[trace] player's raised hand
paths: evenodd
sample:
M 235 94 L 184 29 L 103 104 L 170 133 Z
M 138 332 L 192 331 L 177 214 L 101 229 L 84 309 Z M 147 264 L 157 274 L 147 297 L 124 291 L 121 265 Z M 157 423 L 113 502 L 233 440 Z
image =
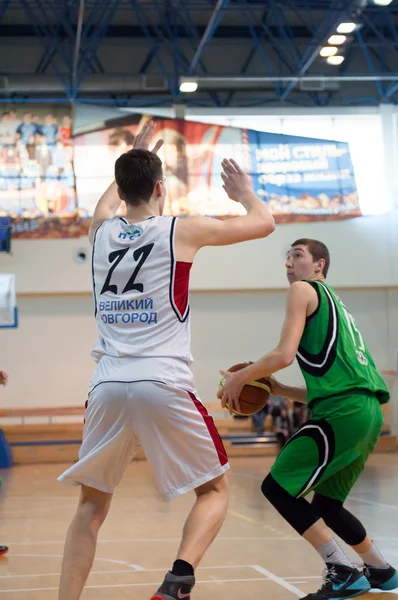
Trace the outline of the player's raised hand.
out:
M 0 371 L 0 385 L 6 385 L 8 380 L 8 376 L 6 372 L 2 371 Z
M 152 140 L 156 125 L 153 121 L 150 121 L 146 124 L 145 124 L 141 130 L 136 136 L 133 143 L 133 148 L 138 149 L 149 150 L 149 146 Z M 159 139 L 154 146 L 151 151 L 156 154 L 162 146 L 164 142 L 162 139 Z
M 224 184 L 223 187 L 230 199 L 239 202 L 241 201 L 242 197 L 249 193 L 254 194 L 252 183 L 250 178 L 242 169 L 237 162 L 232 159 L 224 159 L 221 164 L 223 169 L 221 176 Z

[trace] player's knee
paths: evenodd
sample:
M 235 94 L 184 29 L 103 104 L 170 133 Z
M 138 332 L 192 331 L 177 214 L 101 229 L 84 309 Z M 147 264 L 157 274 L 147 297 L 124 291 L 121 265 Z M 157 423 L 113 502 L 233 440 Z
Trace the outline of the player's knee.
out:
M 342 502 L 336 499 L 321 495 L 322 494 L 315 493 L 312 501 L 312 505 L 319 515 L 321 517 L 325 520 L 331 515 L 337 515 L 341 510 L 343 506 Z
M 109 511 L 112 495 L 83 486 L 78 508 L 78 516 L 79 516 L 95 528 L 100 528 L 106 518 Z
M 261 486 L 261 490 L 264 496 L 274 505 L 275 499 L 279 496 L 278 491 L 278 485 L 270 473 L 264 480 Z
M 290 494 L 269 474 L 262 483 L 261 489 L 263 494 L 285 520 L 301 535 L 306 531 L 320 518 L 312 506 L 303 498 L 296 498 Z
M 202 485 L 195 489 L 195 492 L 198 497 L 209 494 L 217 494 L 221 498 L 227 500 L 228 498 L 229 486 L 227 476 L 224 472 L 224 474 Z

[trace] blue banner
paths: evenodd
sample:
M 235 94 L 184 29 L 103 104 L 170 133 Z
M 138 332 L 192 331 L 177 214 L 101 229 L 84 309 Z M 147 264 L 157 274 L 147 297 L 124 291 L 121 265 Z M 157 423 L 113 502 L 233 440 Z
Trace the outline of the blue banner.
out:
M 359 210 L 357 189 L 348 144 L 344 143 L 311 138 L 259 132 L 252 130 L 245 130 L 250 154 L 251 175 L 256 193 L 270 204 L 272 211 L 276 214 L 318 216 L 330 216 L 343 217 L 345 213 L 351 213 L 353 217 Z

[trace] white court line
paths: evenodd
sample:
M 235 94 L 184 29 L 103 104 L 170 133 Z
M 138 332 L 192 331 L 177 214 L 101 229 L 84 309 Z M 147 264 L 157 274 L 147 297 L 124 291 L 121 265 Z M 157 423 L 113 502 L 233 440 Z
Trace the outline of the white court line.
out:
M 155 586 L 159 586 L 159 581 L 155 582 L 137 583 L 121 584 L 117 584 L 95 585 L 91 585 L 85 586 L 85 589 L 95 589 L 112 588 L 135 587 Z M 218 583 L 230 583 L 243 582 L 264 581 L 268 581 L 268 579 L 264 577 L 259 578 L 236 579 L 210 580 L 206 580 L 196 581 L 196 585 L 198 584 L 211 583 L 211 584 Z M 0 590 L 0 594 L 3 593 L 10 593 L 40 591 L 57 591 L 59 587 L 49 587 L 45 588 L 30 588 L 18 589 Z
M 167 572 L 170 567 L 160 568 L 156 568 L 146 569 L 137 565 L 130 565 L 136 567 L 134 570 L 130 569 L 124 569 L 118 570 L 118 569 L 106 571 L 91 571 L 89 575 L 100 574 L 108 574 L 129 573 L 131 574 L 135 572 Z M 4 575 L 0 575 L 0 579 L 18 578 L 41 577 L 60 576 L 61 573 L 41 573 L 39 574 L 35 573 L 33 574 L 22 574 Z M 238 568 L 251 568 L 251 565 L 244 565 L 211 566 L 199 566 L 196 570 L 232 569 L 234 570 Z M 112 559 L 102 559 L 112 562 Z M 35 554 L 30 556 L 40 556 Z M 22 555 L 13 555 L 17 557 Z
M 112 559 L 105 558 L 95 557 L 94 561 L 99 561 L 122 565 L 130 567 L 134 570 L 132 571 L 141 572 L 146 570 L 142 566 L 135 564 L 131 564 L 124 561 Z M 63 554 L 31 554 L 33 553 L 25 554 L 27 553 L 21 554 L 16 554 L 12 553 L 7 556 L 12 557 L 34 557 L 57 558 L 63 558 Z
M 129 569 L 120 569 L 95 571 L 91 571 L 89 575 L 104 574 L 115 574 L 128 573 L 132 574 L 136 572 L 165 572 L 169 569 L 168 568 L 154 569 L 139 569 L 135 570 Z M 0 579 L 30 578 L 43 577 L 60 576 L 61 573 L 32 573 L 24 574 L 0 575 Z M 252 568 L 252 565 L 234 565 L 232 566 L 221 566 L 199 567 L 195 570 L 233 569 L 234 570 L 238 568 Z M 322 579 L 322 575 L 318 575 L 314 576 L 303 576 L 301 577 L 297 576 L 293 577 L 291 576 L 281 577 L 286 580 L 299 579 Z M 299 581 L 294 581 L 292 583 L 296 583 Z
M 283 587 L 298 597 L 301 598 L 305 597 L 307 594 L 303 592 L 298 588 L 297 588 L 290 583 L 279 577 L 274 574 L 266 569 L 258 565 L 253 565 L 252 568 L 258 572 L 269 578 L 271 580 Z

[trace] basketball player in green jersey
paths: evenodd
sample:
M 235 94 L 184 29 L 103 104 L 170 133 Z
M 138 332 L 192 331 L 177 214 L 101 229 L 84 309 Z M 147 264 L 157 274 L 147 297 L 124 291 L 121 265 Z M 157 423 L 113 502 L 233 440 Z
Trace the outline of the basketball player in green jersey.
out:
M 398 573 L 384 559 L 357 518 L 344 507 L 344 503 L 361 472 L 380 435 L 383 419 L 380 405 L 389 401 L 389 392 L 377 369 L 352 316 L 334 290 L 325 282 L 330 262 L 328 249 L 322 242 L 309 239 L 299 239 L 292 245 L 286 261 L 287 275 L 290 285 L 287 300 L 286 318 L 277 348 L 239 372 L 234 373 L 222 372 L 226 380 L 219 394 L 224 407 L 227 401 L 231 410 L 239 410 L 238 398 L 244 385 L 250 381 L 271 375 L 291 364 L 296 356 L 306 383 L 306 389 L 284 386 L 271 377 L 272 393 L 309 405 L 311 417 L 283 448 L 262 485 L 262 492 L 289 524 L 316 549 L 326 564 L 324 582 L 318 592 L 306 596 L 306 600 L 321 600 L 354 598 L 372 589 L 391 590 L 398 587 Z M 363 572 L 356 569 L 333 537 L 333 532 L 353 548 L 364 562 Z M 304 498 L 311 492 L 315 492 L 311 504 Z
M 8 376 L 6 372 L 2 371 L 0 371 L 0 385 L 4 385 L 5 386 L 7 384 Z M 3 545 L 0 545 L 0 557 L 8 552 L 8 547 Z M 1 477 L 0 480 L 0 487 L 2 483 Z

